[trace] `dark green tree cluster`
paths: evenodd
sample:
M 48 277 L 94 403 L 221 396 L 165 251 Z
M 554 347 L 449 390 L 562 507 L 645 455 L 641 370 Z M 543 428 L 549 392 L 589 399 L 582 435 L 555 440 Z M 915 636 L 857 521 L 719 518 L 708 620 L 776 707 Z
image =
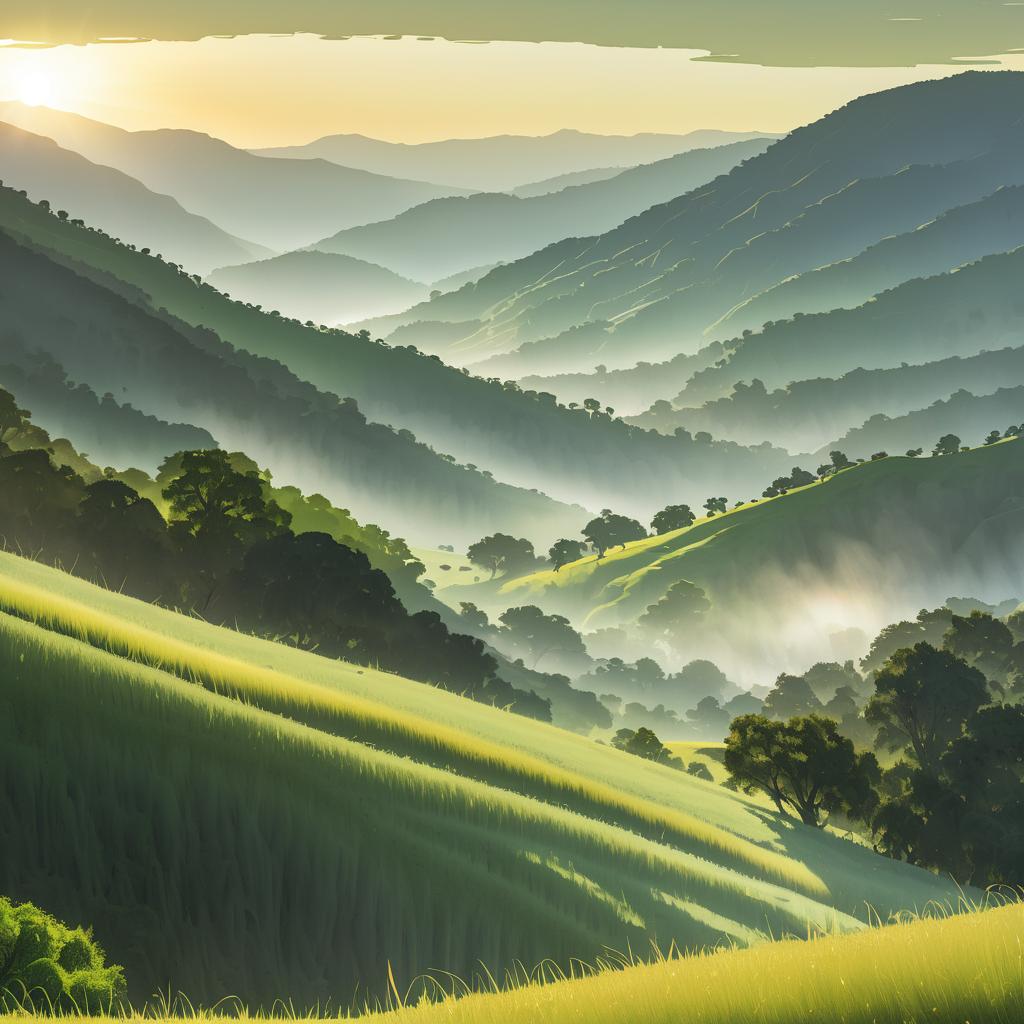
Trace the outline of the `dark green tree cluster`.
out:
M 688 527 L 695 522 L 696 517 L 688 505 L 682 504 L 668 506 L 657 513 L 651 521 L 651 530 L 657 535 L 661 535 Z
M 537 565 L 538 561 L 533 545 L 530 541 L 501 533 L 497 533 L 472 544 L 467 550 L 467 557 L 470 562 L 490 572 L 492 579 L 500 573 L 507 576 L 513 576 L 532 571 Z
M 682 767 L 681 761 L 673 756 L 669 750 L 652 730 L 642 726 L 635 730 L 624 728 L 617 731 L 611 741 L 613 747 L 636 756 L 662 764 L 678 768 Z
M 105 963 L 105 954 L 87 929 L 68 927 L 30 903 L 16 904 L 0 895 L 0 1013 L 16 1014 L 22 1011 L 59 1015 L 118 1014 L 123 1008 L 126 986 L 122 967 Z
M 733 717 L 759 711 L 763 701 L 736 687 L 713 663 L 702 660 L 691 662 L 676 674 L 667 674 L 654 659 L 642 658 L 631 664 L 616 657 L 601 661 L 589 674 L 577 678 L 576 684 L 598 691 L 602 703 L 615 713 L 617 724 L 635 730 L 643 726 L 675 739 L 700 739 L 716 741 L 723 738 Z
M 653 642 L 663 642 L 675 650 L 685 650 L 692 641 L 696 631 L 711 608 L 711 604 L 702 588 L 686 580 L 679 580 L 672 584 L 660 600 L 647 608 L 637 621 L 639 630 Z
M 609 509 L 603 509 L 599 517 L 593 519 L 584 526 L 582 533 L 586 540 L 597 553 L 599 561 L 608 550 L 615 547 L 624 547 L 627 543 L 646 538 L 647 532 L 637 520 L 615 513 Z
M 726 764 L 737 787 L 766 792 L 781 811 L 792 812 L 807 824 L 821 824 L 824 815 L 837 812 L 861 823 L 878 850 L 920 866 L 951 873 L 958 881 L 971 884 L 1020 883 L 1024 863 L 1024 646 L 1008 623 L 976 608 L 964 617 L 943 608 L 884 629 L 864 662 L 873 667 L 868 699 L 853 666 L 816 666 L 803 676 L 781 675 L 766 699 L 763 713 L 734 719 L 727 743 Z M 881 770 L 873 753 L 856 747 L 872 746 L 886 755 L 888 766 Z
M 541 660 L 547 657 L 561 656 L 562 660 L 571 659 L 589 664 L 590 660 L 582 637 L 565 617 L 557 614 L 546 614 L 537 606 L 510 607 L 499 616 L 500 627 L 497 636 L 498 644 L 505 640 L 511 649 L 511 656 L 521 657 L 533 668 L 537 668 Z
M 880 806 L 869 822 L 879 850 L 919 865 L 949 872 L 962 882 L 981 885 L 1019 882 L 1024 858 L 1024 708 L 995 700 L 982 673 L 952 653 L 923 643 L 898 651 L 876 677 L 876 692 L 865 710 L 866 719 L 878 728 L 878 746 L 897 753 L 900 759 L 881 776 Z
M 834 721 L 818 715 L 796 717 L 784 722 L 772 721 L 761 715 L 745 715 L 733 720 L 726 744 L 725 761 L 732 783 L 745 792 L 763 791 L 772 799 L 780 813 L 791 812 L 805 824 L 816 826 L 822 824 L 822 816 L 839 811 L 856 818 L 865 818 L 878 801 L 873 788 L 880 775 L 875 755 L 856 751 L 852 742 L 840 734 Z
M 793 467 L 789 476 L 776 478 L 762 493 L 763 497 L 773 497 L 787 493 L 789 490 L 808 485 L 815 482 L 817 477 L 813 474 L 799 467 Z
M 817 468 L 817 474 L 819 478 L 824 479 L 855 465 L 846 454 L 838 450 L 829 451 L 830 462 L 822 465 Z
M 451 632 L 434 610 L 408 614 L 385 573 L 372 567 L 366 555 L 321 532 L 297 533 L 291 529 L 291 515 L 266 494 L 266 482 L 248 459 L 218 450 L 184 452 L 166 460 L 157 479 L 169 511 L 167 521 L 153 502 L 122 480 L 102 477 L 90 483 L 67 465 L 58 465 L 45 448 L 12 449 L 11 442 L 34 428 L 7 392 L 0 391 L 0 535 L 7 549 L 37 556 L 105 585 L 176 608 L 190 608 L 212 621 L 228 623 L 329 656 L 376 666 L 548 720 L 550 705 L 532 693 L 517 690 L 498 675 L 498 664 L 479 639 Z
M 989 446 L 996 443 L 1000 440 L 1024 436 L 1024 423 L 1017 425 L 1011 425 L 1007 428 L 1002 433 L 998 430 L 992 430 L 985 438 L 983 444 Z

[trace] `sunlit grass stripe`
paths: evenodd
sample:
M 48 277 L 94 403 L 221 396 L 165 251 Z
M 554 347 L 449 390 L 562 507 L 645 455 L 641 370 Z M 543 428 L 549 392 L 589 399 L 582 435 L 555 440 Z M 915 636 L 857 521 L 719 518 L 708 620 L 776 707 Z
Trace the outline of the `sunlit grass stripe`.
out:
M 564 1024 L 790 1024 L 804 1020 L 834 1024 L 1017 1024 L 1024 1019 L 1024 907 L 1019 904 L 949 917 L 916 918 L 855 933 L 815 938 L 807 942 L 782 942 L 673 960 L 541 985 L 534 984 L 498 994 L 474 995 L 433 1005 L 405 1008 L 365 1018 L 371 1024 Z
M 477 737 L 466 732 L 350 694 L 191 645 L 34 586 L 5 577 L 0 580 L 0 606 L 2 610 L 136 662 L 168 671 L 222 694 L 249 702 L 318 727 L 347 732 L 357 739 L 442 764 L 447 757 L 501 785 L 538 790 L 535 794 L 556 800 L 581 801 L 581 810 L 620 816 L 619 824 L 643 828 L 645 832 L 663 834 L 665 840 L 711 859 L 757 873 L 761 877 L 782 883 L 816 898 L 828 897 L 827 886 L 802 863 L 764 848 L 688 814 L 636 798 L 532 756 Z

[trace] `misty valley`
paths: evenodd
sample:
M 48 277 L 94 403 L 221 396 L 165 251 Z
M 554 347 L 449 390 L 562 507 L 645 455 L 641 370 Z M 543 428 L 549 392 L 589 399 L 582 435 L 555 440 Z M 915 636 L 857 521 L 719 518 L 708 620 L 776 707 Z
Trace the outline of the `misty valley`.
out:
M 503 131 L 509 113 L 495 103 L 493 132 L 348 131 L 342 92 L 321 95 L 333 133 L 272 131 L 276 107 L 239 124 L 259 146 L 187 126 L 136 64 L 139 127 L 121 107 L 53 98 L 60 81 L 14 73 L 127 49 L 162 60 L 258 33 L 324 32 L 309 45 L 346 47 L 325 21 L 296 28 L 222 2 L 214 28 L 166 5 L 165 21 L 115 2 L 88 13 L 83 41 L 41 22 L 9 23 L 13 57 L 0 45 L 0 1015 L 144 1018 L 366 1018 L 374 1024 L 919 1022 L 1010 1024 L 1024 1018 L 1024 374 L 1024 70 L 955 67 L 853 92 L 806 116 L 783 106 L 762 132 L 709 104 L 688 130 Z M 407 4 L 387 2 L 398 35 L 453 48 L 438 82 L 491 47 L 496 75 L 507 53 L 535 30 L 457 19 L 437 33 Z M 578 35 L 597 76 L 604 47 L 645 47 L 612 21 Z M 743 110 L 746 66 L 711 66 Z M 380 87 L 382 107 L 423 87 L 409 77 Z M 759 71 L 779 77 L 800 63 L 780 52 Z M 866 52 L 860 70 L 904 64 Z M 202 64 L 213 111 L 220 74 Z

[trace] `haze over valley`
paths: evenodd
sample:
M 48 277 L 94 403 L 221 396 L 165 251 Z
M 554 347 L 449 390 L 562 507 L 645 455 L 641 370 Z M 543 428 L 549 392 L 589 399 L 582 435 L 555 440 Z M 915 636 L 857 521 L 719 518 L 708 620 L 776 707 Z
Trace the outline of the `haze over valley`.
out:
M 115 0 L 72 14 L 59 3 L 1 14 L 0 245 L 0 1016 L 366 1018 L 381 1024 L 700 1021 L 1002 1024 L 1024 1016 L 1019 980 L 1024 841 L 1024 79 L 1014 10 L 982 11 L 968 29 L 954 0 L 942 12 L 821 11 L 800 30 L 789 3 L 723 16 L 697 3 L 687 24 L 651 5 L 548 9 L 338 5 L 134 9 Z M 989 54 L 964 69 L 949 26 Z

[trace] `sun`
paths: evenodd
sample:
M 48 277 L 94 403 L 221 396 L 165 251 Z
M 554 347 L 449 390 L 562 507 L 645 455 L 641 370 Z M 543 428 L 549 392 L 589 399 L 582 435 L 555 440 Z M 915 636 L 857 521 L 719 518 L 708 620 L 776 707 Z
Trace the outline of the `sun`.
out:
M 14 90 L 15 98 L 27 105 L 34 106 L 47 106 L 55 104 L 59 96 L 59 90 L 57 81 L 54 75 L 34 68 L 21 69 L 14 77 Z

